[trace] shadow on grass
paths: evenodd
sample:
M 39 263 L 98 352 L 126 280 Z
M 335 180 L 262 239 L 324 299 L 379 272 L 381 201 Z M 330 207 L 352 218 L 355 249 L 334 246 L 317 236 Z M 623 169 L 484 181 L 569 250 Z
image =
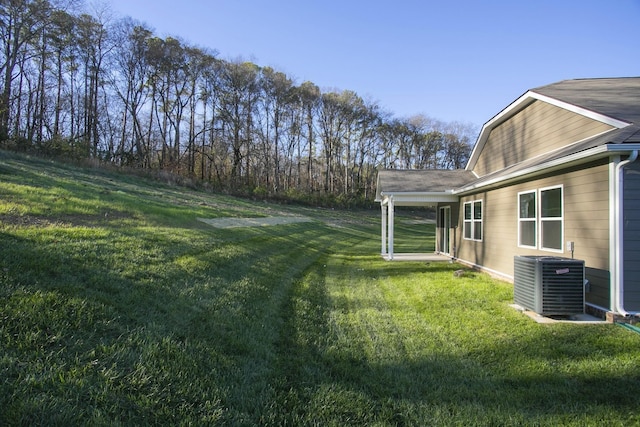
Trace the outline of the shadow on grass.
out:
M 294 283 L 334 242 L 328 228 L 315 224 L 297 224 L 288 226 L 238 230 L 216 234 L 216 246 L 211 246 L 211 238 L 173 229 L 171 233 L 158 230 L 136 234 L 135 230 L 101 230 L 106 236 L 73 237 L 77 229 L 48 229 L 24 235 L 0 232 L 0 312 L 4 314 L 0 330 L 0 370 L 4 379 L 0 383 L 0 422 L 35 424 L 45 422 L 74 425 L 90 419 L 97 423 L 113 420 L 132 423 L 163 422 L 196 422 L 255 423 L 264 404 L 272 398 L 270 381 L 272 367 L 276 362 L 273 346 L 281 331 L 280 307 Z
M 637 359 L 636 348 L 615 345 L 615 333 L 598 330 L 592 334 L 570 327 L 546 328 L 535 325 L 520 334 L 498 337 L 479 348 L 461 342 L 459 349 L 453 344 L 441 347 L 437 343 L 443 336 L 433 336 L 434 343 L 425 344 L 426 348 L 435 347 L 419 355 L 406 353 L 399 364 L 396 358 L 371 360 L 356 345 L 341 347 L 335 337 L 346 332 L 334 323 L 331 312 L 345 310 L 354 312 L 380 309 L 380 302 L 372 296 L 346 302 L 330 297 L 324 270 L 309 272 L 308 277 L 294 289 L 288 304 L 283 307 L 285 322 L 280 347 L 276 404 L 266 409 L 263 421 L 276 424 L 365 425 L 369 424 L 398 425 L 542 425 L 637 422 L 635 412 L 640 400 L 636 392 L 640 374 L 632 364 L 617 364 L 618 368 L 606 368 L 608 359 L 628 360 Z M 456 265 L 428 266 L 415 264 L 384 268 L 384 274 L 416 274 L 455 271 Z M 399 330 L 400 337 L 371 336 L 372 345 L 395 346 L 402 353 L 402 344 L 412 341 Z M 376 274 L 376 265 L 369 271 L 362 269 L 357 273 L 367 277 Z M 334 258 L 347 260 L 358 255 L 338 255 Z M 444 330 L 445 339 L 458 340 Z M 443 327 L 434 325 L 440 332 Z
M 638 376 L 630 377 L 625 373 L 596 375 L 585 378 L 565 373 L 551 372 L 541 375 L 512 374 L 492 368 L 486 368 L 467 357 L 459 357 L 449 354 L 435 355 L 432 359 L 398 364 L 374 364 L 357 357 L 346 357 L 339 354 L 324 354 L 321 361 L 326 377 L 322 382 L 303 381 L 304 386 L 297 391 L 303 393 L 305 402 L 318 402 L 318 394 L 331 390 L 333 397 L 323 396 L 321 402 L 352 400 L 353 404 L 332 408 L 328 407 L 320 408 L 305 404 L 312 417 L 324 416 L 333 421 L 383 422 L 414 424 L 431 423 L 430 417 L 435 413 L 444 412 L 448 417 L 439 419 L 440 423 L 483 424 L 501 424 L 508 420 L 520 423 L 553 423 L 563 419 L 567 420 L 587 413 L 601 420 L 607 420 L 613 414 L 633 414 L 639 399 L 628 391 L 637 386 Z M 519 351 L 519 348 L 506 348 L 505 351 Z

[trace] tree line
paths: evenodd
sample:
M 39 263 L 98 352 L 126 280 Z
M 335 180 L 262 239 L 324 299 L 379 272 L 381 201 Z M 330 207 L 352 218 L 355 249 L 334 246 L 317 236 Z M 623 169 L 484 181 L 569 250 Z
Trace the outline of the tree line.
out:
M 382 168 L 464 168 L 476 130 L 472 124 L 439 122 L 423 115 L 397 119 L 376 102 L 349 90 L 322 90 L 309 80 L 299 84 L 283 72 L 242 60 L 223 60 L 215 50 L 195 46 L 176 37 L 158 37 L 147 25 L 130 17 L 114 19 L 107 9 L 89 13 L 73 10 L 72 3 L 52 0 L 0 0 L 0 143 L 2 147 L 78 159 L 92 159 L 119 166 L 162 171 L 207 183 L 215 188 L 254 194 L 307 198 L 319 196 L 367 200 L 375 190 L 376 171 Z

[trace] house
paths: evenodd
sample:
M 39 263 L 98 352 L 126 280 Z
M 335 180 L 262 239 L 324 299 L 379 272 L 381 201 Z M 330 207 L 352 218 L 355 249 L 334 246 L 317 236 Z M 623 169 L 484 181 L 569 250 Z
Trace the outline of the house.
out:
M 640 78 L 601 78 L 563 81 L 529 90 L 483 125 L 465 170 L 431 171 L 383 170 L 378 173 L 377 199 L 382 206 L 382 255 L 393 260 L 393 227 L 395 206 L 434 206 L 437 212 L 436 251 L 513 282 L 515 255 L 548 255 L 584 260 L 586 277 L 585 302 L 589 309 L 621 315 L 637 315 L 640 309 L 640 143 Z

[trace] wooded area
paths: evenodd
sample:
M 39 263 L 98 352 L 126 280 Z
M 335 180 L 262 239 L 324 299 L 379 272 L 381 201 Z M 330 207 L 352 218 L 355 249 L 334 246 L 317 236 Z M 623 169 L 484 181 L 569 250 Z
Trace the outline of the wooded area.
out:
M 93 159 L 115 165 L 162 171 L 209 183 L 213 188 L 265 196 L 273 195 L 310 200 L 324 196 L 360 201 L 372 197 L 378 168 L 464 168 L 476 130 L 472 124 L 439 122 L 423 115 L 397 119 L 375 101 L 364 99 L 351 90 L 322 90 L 309 80 L 300 84 L 283 72 L 240 60 L 222 60 L 217 52 L 172 37 L 160 38 L 145 24 L 131 18 L 115 19 L 107 9 L 90 13 L 74 10 L 69 3 L 44 0 L 4 0 L 0 2 L 0 76 L 0 147 L 77 159 Z

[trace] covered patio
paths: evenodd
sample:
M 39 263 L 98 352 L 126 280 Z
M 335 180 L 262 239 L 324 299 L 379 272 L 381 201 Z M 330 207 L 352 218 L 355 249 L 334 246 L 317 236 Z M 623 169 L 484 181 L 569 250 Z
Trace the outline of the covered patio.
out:
M 453 190 L 476 179 L 472 172 L 461 170 L 391 170 L 383 170 L 378 173 L 376 199 L 381 205 L 381 254 L 386 260 L 439 261 L 448 260 L 453 257 L 450 239 L 450 230 L 456 226 L 458 217 L 452 218 L 452 209 L 457 217 L 457 206 L 459 199 Z M 429 207 L 436 208 L 437 215 L 436 224 L 436 249 L 434 253 L 417 254 L 413 253 L 394 253 L 395 208 L 400 206 Z

